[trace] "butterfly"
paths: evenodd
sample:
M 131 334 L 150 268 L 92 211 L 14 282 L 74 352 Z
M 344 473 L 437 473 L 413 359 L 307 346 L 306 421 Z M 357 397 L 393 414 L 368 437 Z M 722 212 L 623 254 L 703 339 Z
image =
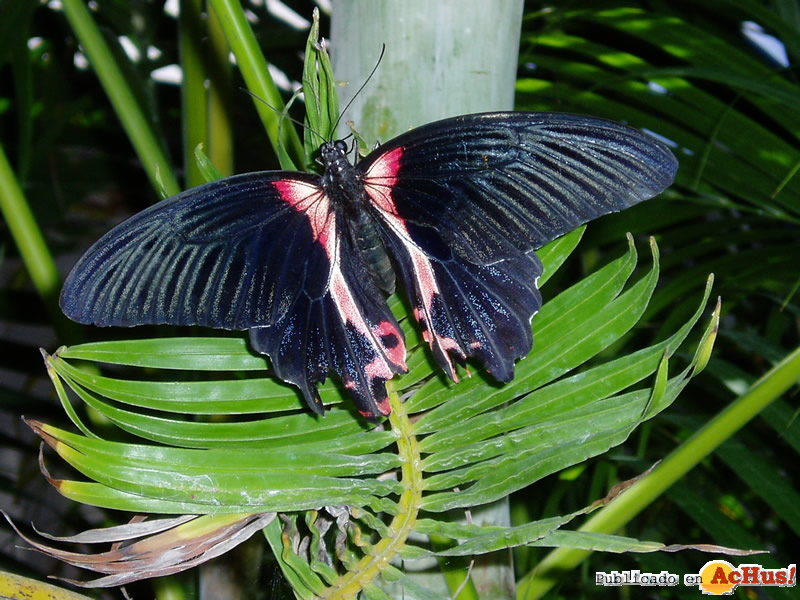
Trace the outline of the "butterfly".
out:
M 543 270 L 535 250 L 582 224 L 608 213 L 619 211 L 657 195 L 672 183 L 678 164 L 668 147 L 647 133 L 604 119 L 561 113 L 495 112 L 450 118 L 415 128 L 378 147 L 355 166 L 349 162 L 347 144 L 341 140 L 323 143 L 319 152 L 324 174 L 284 171 L 268 171 L 235 175 L 188 190 L 136 214 L 107 233 L 82 256 L 66 279 L 59 301 L 64 314 L 77 322 L 102 326 L 133 326 L 147 324 L 198 325 L 231 330 L 248 330 L 252 349 L 267 355 L 277 377 L 298 387 L 312 411 L 325 412 L 317 387 L 333 370 L 366 419 L 391 413 L 385 382 L 407 370 L 405 338 L 385 299 L 400 278 L 431 355 L 453 381 L 458 381 L 455 365 L 473 357 L 501 383 L 513 379 L 515 361 L 532 350 L 531 320 L 543 303 L 536 284 Z

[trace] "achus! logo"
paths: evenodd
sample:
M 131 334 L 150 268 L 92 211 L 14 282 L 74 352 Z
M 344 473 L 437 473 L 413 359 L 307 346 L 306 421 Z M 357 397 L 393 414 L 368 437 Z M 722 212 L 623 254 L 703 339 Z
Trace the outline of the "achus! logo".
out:
M 706 563 L 700 571 L 700 579 L 699 588 L 705 595 L 730 595 L 739 586 L 761 586 L 792 587 L 796 586 L 796 564 L 790 564 L 787 568 L 769 569 L 757 564 L 741 564 L 736 567 L 724 560 L 714 560 Z

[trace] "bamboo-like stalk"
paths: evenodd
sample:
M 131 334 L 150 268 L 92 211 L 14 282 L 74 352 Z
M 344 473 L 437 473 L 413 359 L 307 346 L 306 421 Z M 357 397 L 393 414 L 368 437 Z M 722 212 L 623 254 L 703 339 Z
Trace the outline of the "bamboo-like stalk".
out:
M 348 83 L 340 93 L 342 107 L 350 100 L 375 66 L 384 43 L 384 56 L 374 75 L 344 114 L 342 124 L 352 119 L 356 129 L 369 144 L 386 140 L 412 127 L 453 115 L 513 108 L 523 3 L 519 1 L 483 0 L 464 2 L 433 2 L 422 0 L 399 2 L 376 2 L 368 0 L 334 3 L 331 26 L 332 57 L 335 77 Z M 449 596 L 459 591 L 459 599 L 473 598 L 477 588 L 483 598 L 514 598 L 513 572 L 509 552 L 506 559 L 480 563 L 470 574 L 464 562 L 451 561 L 441 567 L 444 574 L 413 573 L 415 582 Z M 510 522 L 508 501 L 500 501 L 471 513 L 476 522 L 507 526 Z M 404 591 L 399 587 L 389 592 L 401 598 Z M 339 135 L 347 135 L 347 125 L 341 125 Z
M 233 99 L 233 72 L 229 57 L 230 49 L 215 11 L 210 8 L 208 18 L 208 68 L 209 78 L 208 101 L 209 143 L 207 155 L 216 168 L 225 176 L 231 176 L 234 172 L 233 130 L 231 106 Z
M 219 24 L 236 58 L 239 69 L 250 91 L 261 99 L 254 99 L 254 104 L 268 135 L 269 140 L 278 155 L 278 146 L 283 145 L 285 151 L 299 170 L 305 166 L 303 147 L 294 128 L 280 122 L 280 110 L 284 104 L 279 92 L 269 74 L 268 66 L 246 17 L 242 5 L 236 0 L 210 0 L 210 5 L 219 20 Z
M 367 142 L 384 141 L 412 127 L 453 115 L 513 108 L 523 3 L 518 0 L 475 0 L 463 2 L 433 2 L 422 0 L 399 2 L 375 2 L 367 0 L 334 3 L 331 21 L 332 58 L 336 79 L 347 82 L 340 93 L 342 107 L 346 105 L 375 66 L 385 43 L 384 56 L 374 75 L 344 115 L 342 121 L 352 120 Z
M 206 73 L 202 41 L 205 36 L 202 15 L 205 0 L 182 0 L 179 19 L 179 40 L 180 58 L 183 76 L 182 85 L 182 111 L 183 161 L 186 187 L 190 188 L 205 182 L 194 155 L 194 150 L 198 144 L 208 145 L 207 95 L 205 85 Z
M 0 145 L 0 211 L 7 223 L 23 261 L 37 291 L 53 314 L 51 315 L 56 323 L 63 320 L 57 307 L 57 297 L 60 286 L 60 277 L 51 253 L 8 160 L 2 145 Z

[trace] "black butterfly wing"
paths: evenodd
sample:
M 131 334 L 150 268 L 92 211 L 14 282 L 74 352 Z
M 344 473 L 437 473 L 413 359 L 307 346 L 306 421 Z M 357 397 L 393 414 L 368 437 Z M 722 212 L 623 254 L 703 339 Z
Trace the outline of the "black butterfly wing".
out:
M 131 217 L 106 234 L 85 253 L 69 274 L 61 293 L 61 307 L 67 316 L 78 322 L 103 326 L 130 326 L 148 324 L 202 325 L 230 329 L 241 329 L 274 323 L 300 292 L 304 276 L 314 274 L 326 281 L 328 270 L 321 247 L 315 247 L 308 217 L 283 200 L 274 182 L 289 174 L 256 173 L 227 178 L 192 189 L 157 204 Z M 310 187 L 316 185 L 313 177 L 304 178 Z M 309 254 L 308 260 L 296 260 Z
M 368 415 L 387 411 L 384 381 L 405 368 L 405 346 L 399 327 L 376 287 L 364 275 L 359 255 L 340 234 L 339 216 L 320 186 L 319 176 L 290 172 L 268 172 L 234 176 L 191 189 L 140 212 L 110 231 L 87 251 L 66 279 L 60 299 L 63 312 L 75 321 L 102 326 L 130 326 L 148 324 L 200 325 L 228 329 L 250 329 L 254 349 L 267 353 L 278 376 L 299 387 L 313 410 L 323 411 L 316 384 L 325 380 L 329 366 L 338 372 Z
M 659 193 L 673 181 L 678 162 L 664 145 L 643 132 L 609 121 L 569 114 L 512 112 L 469 115 L 436 122 L 400 135 L 368 156 L 358 167 L 397 264 L 402 271 L 417 317 L 440 365 L 453 376 L 451 356 L 461 363 L 467 356 L 475 356 L 503 382 L 513 377 L 513 361 L 529 352 L 533 338 L 516 330 L 517 323 L 528 323 L 542 303 L 535 286 L 542 268 L 532 251 L 582 224 L 607 213 L 620 211 Z

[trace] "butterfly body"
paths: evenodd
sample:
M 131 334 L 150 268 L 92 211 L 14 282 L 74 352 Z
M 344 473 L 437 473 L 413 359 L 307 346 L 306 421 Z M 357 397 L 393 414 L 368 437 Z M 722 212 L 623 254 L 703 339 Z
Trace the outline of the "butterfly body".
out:
M 324 143 L 320 149 L 320 155 L 324 170 L 321 185 L 330 199 L 333 206 L 339 207 L 343 214 L 340 222 L 364 258 L 368 272 L 380 289 L 388 294 L 393 294 L 395 287 L 395 274 L 382 239 L 378 222 L 370 211 L 370 202 L 360 175 L 348 158 L 346 144 L 341 140 Z
M 250 330 L 252 348 L 269 356 L 277 376 L 297 386 L 315 412 L 323 412 L 317 386 L 334 370 L 364 416 L 372 418 L 390 413 L 385 381 L 406 370 L 404 337 L 384 298 L 400 279 L 435 361 L 456 381 L 455 365 L 473 357 L 502 382 L 513 378 L 515 360 L 528 354 L 533 342 L 530 320 L 542 305 L 536 281 L 543 270 L 534 250 L 585 222 L 652 197 L 670 184 L 678 164 L 667 148 L 645 133 L 605 120 L 566 114 L 513 112 L 459 116 L 417 128 L 384 144 L 355 166 L 347 160 L 346 143 L 335 140 L 320 147 L 323 175 L 282 171 L 238 175 L 189 190 L 131 217 L 103 237 L 82 257 L 65 282 L 60 302 L 65 313 L 78 322 L 122 326 L 164 323 Z

